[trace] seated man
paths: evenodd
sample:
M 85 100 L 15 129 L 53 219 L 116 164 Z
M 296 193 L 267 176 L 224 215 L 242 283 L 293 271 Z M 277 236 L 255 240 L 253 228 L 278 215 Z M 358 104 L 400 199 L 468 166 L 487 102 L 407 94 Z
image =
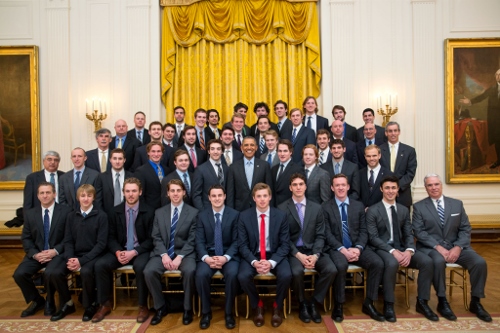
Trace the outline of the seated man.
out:
M 400 266 L 419 269 L 418 280 L 418 293 L 416 307 L 416 311 L 423 314 L 428 320 L 439 321 L 438 317 L 430 308 L 427 303 L 430 298 L 430 290 L 433 273 L 432 260 L 421 251 L 415 251 L 414 240 L 409 211 L 406 207 L 396 202 L 399 189 L 399 179 L 395 176 L 385 176 L 381 182 L 380 189 L 383 194 L 383 200 L 367 209 L 366 220 L 370 244 L 374 250 L 382 259 L 385 267 L 383 276 L 384 304 L 384 315 L 386 320 L 390 322 L 396 322 L 396 316 L 394 310 L 394 292 L 397 274 Z
M 201 299 L 201 310 L 202 316 L 199 325 L 201 329 L 207 329 L 210 325 L 210 321 L 212 317 L 210 297 L 210 284 L 212 276 L 219 270 L 223 273 L 225 284 L 225 324 L 227 329 L 233 329 L 236 324 L 233 313 L 234 302 L 238 289 L 238 282 L 237 277 L 239 265 L 239 259 L 237 243 L 237 226 L 239 214 L 237 211 L 225 206 L 224 203 L 226 197 L 224 187 L 218 184 L 215 184 L 210 187 L 207 194 L 212 206 L 201 212 L 199 215 L 196 232 L 196 248 L 198 261 L 196 271 L 196 287 Z
M 144 270 L 144 274 L 147 286 L 152 295 L 156 312 L 151 321 L 151 325 L 158 325 L 167 313 L 166 303 L 162 290 L 161 277 L 166 270 L 181 270 L 184 295 L 184 305 L 183 324 L 188 325 L 193 321 L 191 300 L 195 289 L 194 278 L 196 266 L 195 257 L 195 235 L 198 210 L 184 203 L 183 199 L 186 194 L 184 183 L 179 179 L 172 179 L 166 185 L 170 203 L 156 210 L 154 219 L 152 235 L 154 247 L 149 260 Z
M 273 327 L 279 327 L 282 322 L 283 302 L 286 296 L 291 280 L 291 272 L 287 257 L 290 250 L 290 242 L 289 225 L 285 213 L 277 209 L 270 207 L 271 197 L 271 188 L 266 184 L 257 182 L 252 191 L 252 195 L 256 206 L 243 211 L 240 215 L 238 225 L 238 241 L 239 251 L 243 259 L 240 263 L 238 279 L 243 290 L 247 293 L 250 300 L 250 305 L 253 310 L 253 321 L 257 328 L 264 325 L 264 313 L 263 302 L 259 298 L 259 294 L 253 280 L 255 275 L 273 273 L 276 277 L 276 299 L 273 305 L 273 312 L 271 323 Z
M 147 306 L 148 289 L 145 283 L 143 271 L 149 259 L 150 252 L 153 248 L 153 242 L 151 236 L 154 214 L 155 210 L 140 198 L 142 187 L 140 181 L 133 177 L 125 180 L 123 187 L 124 202 L 115 207 L 110 215 L 109 222 L 108 252 L 97 261 L 95 265 L 97 288 L 97 301 L 103 305 L 98 313 L 92 318 L 92 322 L 99 322 L 111 311 L 112 305 L 111 301 L 112 271 L 126 265 L 133 265 L 138 295 L 139 313 L 136 321 L 142 324 L 149 316 L 149 310 Z
M 429 197 L 418 202 L 413 205 L 413 216 L 412 221 L 413 231 L 417 241 L 417 249 L 430 256 L 434 265 L 433 284 L 438 297 L 438 304 L 437 311 L 448 320 L 457 320 L 446 298 L 446 263 L 456 263 L 467 269 L 470 275 L 471 299 L 469 310 L 482 320 L 488 322 L 492 321 L 491 317 L 481 304 L 479 299 L 485 297 L 484 290 L 487 274 L 487 262 L 470 247 L 471 237 L 471 226 L 461 201 L 443 196 L 442 191 L 442 183 L 440 177 L 435 174 L 429 174 L 424 179 L 424 184 Z

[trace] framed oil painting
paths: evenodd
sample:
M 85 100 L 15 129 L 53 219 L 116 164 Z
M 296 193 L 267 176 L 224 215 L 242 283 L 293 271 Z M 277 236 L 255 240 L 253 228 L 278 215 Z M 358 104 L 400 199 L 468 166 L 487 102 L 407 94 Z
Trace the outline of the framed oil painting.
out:
M 446 179 L 448 183 L 491 183 L 500 182 L 500 39 L 496 38 L 480 39 L 446 39 L 445 44 L 445 90 L 447 153 L 446 160 Z
M 25 181 L 27 175 L 41 168 L 40 153 L 39 112 L 39 89 L 38 46 L 0 46 L 0 53 L 0 173 L 0 190 L 16 190 L 23 189 Z

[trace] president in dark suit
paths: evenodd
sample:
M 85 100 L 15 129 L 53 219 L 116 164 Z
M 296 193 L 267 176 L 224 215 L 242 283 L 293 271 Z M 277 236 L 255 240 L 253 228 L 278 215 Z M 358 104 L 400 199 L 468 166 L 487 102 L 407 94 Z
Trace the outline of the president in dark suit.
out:
M 200 213 L 198 217 L 196 232 L 196 250 L 197 254 L 196 285 L 198 293 L 201 299 L 201 309 L 202 317 L 199 324 L 201 329 L 207 329 L 210 325 L 210 321 L 212 316 L 210 299 L 211 281 L 212 276 L 219 270 L 224 275 L 225 289 L 225 320 L 226 328 L 230 329 L 234 328 L 236 324 L 233 313 L 234 303 L 238 288 L 238 280 L 237 278 L 240 258 L 239 258 L 237 242 L 237 230 L 239 213 L 233 209 L 224 205 L 224 202 L 226 197 L 224 187 L 219 184 L 212 185 L 207 193 L 211 206 Z
M 423 314 L 428 320 L 439 321 L 437 315 L 432 311 L 427 303 L 430 298 L 430 291 L 433 274 L 432 259 L 421 251 L 415 251 L 415 246 L 409 210 L 405 206 L 395 203 L 399 188 L 397 176 L 385 176 L 381 182 L 380 190 L 383 194 L 383 200 L 369 208 L 366 214 L 366 221 L 370 245 L 384 262 L 383 286 L 384 296 L 384 318 L 391 323 L 396 321 L 394 306 L 395 299 L 394 292 L 399 267 L 408 267 L 418 269 L 418 290 L 416 306 L 416 311 Z
M 380 165 L 379 163 L 381 156 L 379 147 L 375 145 L 371 145 L 365 148 L 365 158 L 368 164 L 366 168 L 359 170 L 360 186 L 360 200 L 364 205 L 367 208 L 382 200 L 382 192 L 379 190 L 381 181 L 384 176 L 393 175 L 393 173 L 388 169 Z
M 318 166 L 319 153 L 315 145 L 310 144 L 305 146 L 303 150 L 303 154 L 304 171 L 307 181 L 306 197 L 310 200 L 319 204 L 321 204 L 329 200 L 331 196 L 330 183 L 330 177 L 328 172 Z
M 191 206 L 193 205 L 192 192 L 193 194 L 194 174 L 189 171 L 190 161 L 188 152 L 184 150 L 180 149 L 174 153 L 174 164 L 175 170 L 170 173 L 162 179 L 161 184 L 161 206 L 164 206 L 170 203 L 170 199 L 167 192 L 167 185 L 171 180 L 176 179 L 181 180 L 184 184 L 186 195 L 184 198 L 184 202 Z
M 366 123 L 363 127 L 364 138 L 356 143 L 357 154 L 358 158 L 358 165 L 360 169 L 366 167 L 367 163 L 364 154 L 364 149 L 368 146 L 374 144 L 378 146 L 384 143 L 384 141 L 376 137 L 376 131 L 374 123 Z
M 314 131 L 315 135 L 318 130 L 323 128 L 328 130 L 329 128 L 328 119 L 321 116 L 317 115 L 318 110 L 316 98 L 312 96 L 307 96 L 303 102 L 303 111 L 305 114 L 302 120 L 304 126 Z
M 152 207 L 155 209 L 161 208 L 161 182 L 166 174 L 165 169 L 160 162 L 161 160 L 164 149 L 163 144 L 158 141 L 152 141 L 147 146 L 147 151 L 149 159 L 148 163 L 143 165 L 136 170 L 134 176 L 140 180 L 143 189 L 141 197 Z
M 135 113 L 134 118 L 134 123 L 135 127 L 127 132 L 127 136 L 130 136 L 135 138 L 139 140 L 142 146 L 143 145 L 147 145 L 150 141 L 151 143 L 151 138 L 150 134 L 146 128 L 145 129 L 146 121 L 146 116 L 144 112 L 140 111 L 139 111 Z
M 292 197 L 292 193 L 289 185 L 290 177 L 296 173 L 304 173 L 303 167 L 299 164 L 294 163 L 291 159 L 294 150 L 291 142 L 286 139 L 281 139 L 278 143 L 278 156 L 280 161 L 278 165 L 273 166 L 271 171 L 273 188 L 273 200 L 276 207 Z
M 109 129 L 105 128 L 101 128 L 95 132 L 95 136 L 97 144 L 97 148 L 90 150 L 86 152 L 87 158 L 85 162 L 85 166 L 95 170 L 99 172 L 104 172 L 110 169 L 111 165 L 109 161 L 109 157 L 110 151 L 109 147 L 111 140 L 112 135 Z
M 195 290 L 195 283 L 194 279 L 196 267 L 195 238 L 196 225 L 198 216 L 198 210 L 184 203 L 185 190 L 183 181 L 173 179 L 166 186 L 171 203 L 159 209 L 155 213 L 152 235 L 154 247 L 149 261 L 144 270 L 145 280 L 153 299 L 156 312 L 151 321 L 151 325 L 157 325 L 167 313 L 166 303 L 162 290 L 161 278 L 165 270 L 180 270 L 182 275 L 182 281 L 184 293 L 184 305 L 183 324 L 187 325 L 192 322 L 192 297 Z
M 240 213 L 238 225 L 238 246 L 242 259 L 238 275 L 238 279 L 242 288 L 247 294 L 250 300 L 250 305 L 253 311 L 253 321 L 258 328 L 264 324 L 264 313 L 263 302 L 259 299 L 259 295 L 253 280 L 255 275 L 273 273 L 276 277 L 276 297 L 273 307 L 273 312 L 271 323 L 273 327 L 279 327 L 282 322 L 283 303 L 289 288 L 292 276 L 290 266 L 287 258 L 290 250 L 290 240 L 289 225 L 285 213 L 277 209 L 270 207 L 271 197 L 271 189 L 267 184 L 259 183 L 253 188 L 252 195 L 256 206 L 246 210 Z
M 127 131 L 128 127 L 126 122 L 121 119 L 116 121 L 114 127 L 116 134 L 116 136 L 112 138 L 110 145 L 110 149 L 120 148 L 124 150 L 126 158 L 124 166 L 125 170 L 131 170 L 134 160 L 135 153 L 138 147 L 141 146 L 141 142 L 133 136 L 127 135 Z
M 471 299 L 469 311 L 476 314 L 479 319 L 489 322 L 491 317 L 481 304 L 480 299 L 485 297 L 484 291 L 487 274 L 487 262 L 471 248 L 471 226 L 461 201 L 443 196 L 442 191 L 442 183 L 440 177 L 435 174 L 429 174 L 424 179 L 424 184 L 429 197 L 418 202 L 413 205 L 413 216 L 412 221 L 413 231 L 417 241 L 417 249 L 430 256 L 434 265 L 434 275 L 433 282 L 438 298 L 438 312 L 449 320 L 457 320 L 446 299 L 446 263 L 456 263 L 467 269 L 470 275 L 471 293 Z

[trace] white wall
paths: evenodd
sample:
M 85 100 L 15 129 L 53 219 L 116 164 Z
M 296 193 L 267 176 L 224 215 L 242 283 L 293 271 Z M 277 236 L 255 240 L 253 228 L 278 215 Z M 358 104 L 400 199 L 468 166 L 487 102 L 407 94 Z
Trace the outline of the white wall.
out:
M 322 0 L 319 4 L 321 25 L 322 61 L 322 95 L 319 100 L 324 114 L 331 119 L 331 107 L 336 104 L 345 105 L 347 112 L 347 121 L 357 127 L 362 125 L 361 112 L 365 107 L 376 108 L 375 95 L 389 93 L 398 93 L 399 112 L 391 119 L 399 122 L 402 127 L 401 141 L 414 146 L 417 150 L 419 165 L 415 182 L 415 196 L 417 200 L 425 196 L 422 179 L 426 173 L 435 172 L 445 175 L 444 93 L 444 38 L 500 37 L 500 0 Z M 122 118 L 131 123 L 132 115 L 138 110 L 145 111 L 148 120 L 165 119 L 164 109 L 161 104 L 159 70 L 161 10 L 156 0 L 0 0 L 0 45 L 38 45 L 40 53 L 40 83 L 41 143 L 42 151 L 52 149 L 60 152 L 63 158 L 61 170 L 71 169 L 69 155 L 72 147 L 79 146 L 88 149 L 96 146 L 92 136 L 93 126 L 85 117 L 85 99 L 98 96 L 107 100 L 110 118 L 104 121 L 103 127 L 112 128 L 115 120 Z M 498 184 L 466 185 L 445 185 L 445 194 L 463 199 L 470 214 L 499 214 L 500 193 Z M 22 202 L 22 191 L 0 192 L 0 220 L 10 219 Z M 379 115 L 376 122 L 382 123 Z

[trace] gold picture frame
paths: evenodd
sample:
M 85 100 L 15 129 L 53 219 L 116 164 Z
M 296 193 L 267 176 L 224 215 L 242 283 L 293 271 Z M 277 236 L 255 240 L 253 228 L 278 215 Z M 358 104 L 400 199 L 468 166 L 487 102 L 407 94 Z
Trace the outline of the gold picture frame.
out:
M 447 183 L 495 183 L 500 182 L 500 152 L 500 98 L 497 94 L 497 81 L 500 81 L 500 38 L 473 38 L 469 39 L 445 39 L 445 88 L 446 128 L 446 179 Z
M 38 46 L 0 46 L 0 97 L 0 190 L 23 190 L 27 175 L 41 168 L 40 137 L 39 86 Z

